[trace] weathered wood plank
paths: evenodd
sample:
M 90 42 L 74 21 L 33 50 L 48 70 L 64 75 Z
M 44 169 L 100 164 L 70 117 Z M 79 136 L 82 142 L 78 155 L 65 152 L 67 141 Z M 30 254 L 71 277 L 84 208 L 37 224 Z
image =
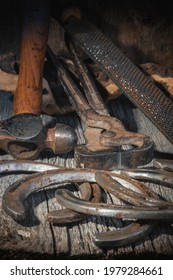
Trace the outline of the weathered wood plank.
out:
M 46 190 L 32 195 L 26 200 L 26 206 L 28 210 L 28 216 L 25 224 L 16 223 L 0 208 L 1 215 L 0 216 L 0 250 L 3 252 L 15 252 L 16 256 L 23 254 L 22 256 L 29 254 L 35 255 L 40 254 L 46 254 L 47 258 L 73 258 L 95 256 L 95 258 L 113 258 L 118 257 L 125 258 L 129 256 L 134 257 L 149 254 L 156 256 L 160 255 L 169 256 L 173 254 L 173 228 L 171 224 L 161 224 L 148 236 L 143 240 L 118 248 L 113 248 L 101 249 L 94 245 L 93 241 L 93 237 L 95 233 L 103 231 L 112 230 L 118 227 L 122 227 L 125 222 L 115 219 L 97 217 L 89 217 L 81 222 L 65 226 L 56 226 L 46 221 L 46 215 L 48 211 L 54 210 L 60 208 L 54 197 L 54 189 Z M 136 118 L 139 129 L 142 133 L 146 133 L 151 136 L 153 135 L 153 126 L 138 110 L 131 107 L 129 103 L 124 101 L 124 106 L 121 101 L 111 102 L 111 111 L 120 117 L 126 126 L 133 130 L 136 128 L 135 120 Z M 54 122 L 58 121 L 64 123 L 69 124 L 74 127 L 78 135 L 80 144 L 84 141 L 80 123 L 78 117 L 74 114 L 54 118 L 46 116 L 42 116 L 45 123 Z M 51 163 L 58 164 L 69 167 L 74 167 L 75 164 L 72 153 L 58 157 L 49 152 L 44 152 L 38 160 Z M 172 146 L 169 142 L 165 145 L 165 138 L 155 130 L 154 136 L 154 140 L 158 147 L 159 151 L 168 153 L 172 153 Z M 0 201 L 1 201 L 4 190 L 12 183 L 18 179 L 20 175 L 10 175 L 3 177 L 1 175 Z M 6 118 L 10 110 L 10 106 L 8 101 L 4 102 L 0 102 L 0 110 L 1 114 L 6 113 Z M 173 193 L 171 189 L 167 188 L 163 191 L 159 187 L 158 191 L 173 200 Z M 10 159 L 10 155 L 2 155 L 0 159 Z M 7 97 L 0 95 L 1 100 Z M 156 184 L 150 184 L 154 189 Z
M 55 209 L 60 208 L 54 197 L 54 190 L 40 191 L 39 193 L 31 195 L 26 202 L 26 206 L 28 210 L 28 216 L 25 224 L 16 223 L 3 211 L 1 203 L 4 190 L 12 183 L 19 179 L 20 175 L 0 176 L 0 258 L 60 258 L 95 258 L 139 258 L 146 255 L 152 256 L 156 258 L 160 256 L 168 257 L 173 256 L 173 225 L 162 223 L 146 238 L 135 243 L 117 248 L 101 249 L 95 246 L 93 242 L 93 235 L 97 232 L 111 230 L 123 226 L 124 222 L 120 220 L 97 217 L 89 217 L 81 222 L 66 226 L 56 226 L 46 221 L 47 212 Z M 160 156 L 169 153 L 169 158 L 173 158 L 173 145 L 168 142 L 165 138 L 143 114 L 124 100 L 122 105 L 122 99 L 118 99 L 115 102 L 111 101 L 110 105 L 110 109 L 114 115 L 120 118 L 128 129 L 133 131 L 137 130 L 150 136 L 155 141 L 156 149 L 160 154 Z M 8 20 L 9 13 L 8 11 L 5 23 L 3 18 L 3 24 L 0 25 L 0 38 L 3 38 L 3 43 L 0 47 L 0 55 L 10 52 L 15 53 L 18 58 L 21 29 L 21 17 L 13 17 Z M 68 124 L 74 127 L 79 139 L 79 143 L 83 143 L 84 139 L 79 119 L 74 113 L 69 115 L 54 118 L 43 115 L 43 119 L 45 123 L 53 125 L 57 121 Z M 50 152 L 45 152 L 40 155 L 39 161 L 47 162 L 69 167 L 74 167 L 75 163 L 72 153 L 60 156 L 55 156 Z M 54 51 L 58 53 L 64 50 L 64 45 L 59 43 L 58 37 L 59 31 L 62 37 L 64 32 L 59 29 L 53 20 L 50 31 L 49 43 Z M 12 110 L 11 95 L 1 92 L 0 95 L 0 119 L 10 117 Z M 171 189 L 165 188 L 162 192 L 162 188 L 154 186 L 156 184 L 150 184 L 150 186 L 158 190 L 160 193 L 173 201 L 173 193 Z M 2 152 L 0 159 L 13 159 L 8 155 L 4 155 Z M 11 15 L 14 15 L 14 11 L 11 11 Z

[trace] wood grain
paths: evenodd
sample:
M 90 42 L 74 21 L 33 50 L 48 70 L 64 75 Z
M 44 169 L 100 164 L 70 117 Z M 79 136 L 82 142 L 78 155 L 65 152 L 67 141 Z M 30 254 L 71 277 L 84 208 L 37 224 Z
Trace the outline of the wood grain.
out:
M 56 226 L 46 221 L 46 215 L 48 211 L 54 210 L 60 208 L 54 197 L 54 188 L 30 195 L 25 204 L 28 210 L 28 216 L 25 224 L 16 223 L 3 211 L 1 203 L 3 194 L 6 188 L 21 177 L 21 174 L 17 175 L 0 176 L 0 259 L 89 259 L 138 259 L 142 258 L 155 259 L 165 259 L 173 257 L 173 224 L 162 221 L 156 229 L 148 236 L 138 242 L 117 248 L 106 248 L 102 249 L 95 246 L 93 242 L 93 235 L 97 232 L 112 230 L 122 226 L 126 223 L 121 220 L 93 216 L 86 219 L 81 222 L 66 226 Z M 120 98 L 110 103 L 110 109 L 113 115 L 119 117 L 128 129 L 134 131 L 138 129 L 140 132 L 148 134 L 155 141 L 155 149 L 160 157 L 168 157 L 173 160 L 173 146 L 165 138 L 143 114 L 130 103 Z M 19 55 L 18 49 L 19 45 L 20 29 L 21 18 L 14 16 L 14 11 L 7 17 L 1 18 L 0 33 L 0 38 L 3 38 L 3 43 L 0 47 L 0 55 L 11 51 Z M 42 114 L 42 118 L 45 124 L 52 127 L 57 122 L 68 124 L 74 127 L 80 143 L 84 143 L 84 139 L 81 124 L 76 114 L 73 113 L 65 116 L 50 117 Z M 44 151 L 37 160 L 69 167 L 75 167 L 75 162 L 73 157 L 73 153 L 57 156 L 48 151 Z M 0 119 L 5 119 L 13 114 L 12 108 L 11 95 L 0 91 Z M 169 188 L 164 188 L 158 185 L 149 183 L 149 185 L 159 193 L 173 201 L 173 190 Z M 12 159 L 9 155 L 5 155 L 1 151 L 0 159 Z M 51 42 L 55 41 L 51 38 Z M 54 47 L 55 50 L 57 42 Z
M 20 59 L 20 67 L 18 83 L 16 93 L 14 98 L 14 102 L 13 109 L 15 114 L 26 113 L 41 114 L 42 98 L 42 79 L 44 62 L 45 58 L 45 53 L 47 44 L 49 25 L 49 16 L 48 1 L 42 1 L 38 0 L 28 2 L 26 9 L 26 14 L 25 14 L 23 30 L 21 42 Z
M 56 186 L 33 194 L 26 200 L 25 205 L 27 212 L 27 218 L 24 224 L 18 223 L 12 220 L 3 210 L 1 206 L 1 201 L 4 190 L 11 184 L 24 175 L 7 175 L 1 176 L 0 201 L 0 246 L 1 258 L 9 258 L 10 255 L 12 259 L 24 258 L 69 259 L 84 258 L 104 259 L 125 258 L 143 258 L 146 256 L 150 258 L 170 258 L 173 254 L 173 227 L 171 223 L 160 222 L 159 227 L 155 228 L 151 234 L 144 239 L 137 242 L 116 248 L 106 248 L 102 249 L 96 246 L 93 242 L 93 237 L 96 232 L 107 231 L 122 227 L 126 222 L 119 219 L 113 219 L 95 216 L 89 217 L 82 221 L 69 225 L 61 225 L 57 226 L 46 221 L 46 216 L 48 212 L 62 207 L 56 201 L 54 194 Z M 156 150 L 162 155 L 167 152 L 173 160 L 172 145 L 166 141 L 164 136 L 147 120 L 139 110 L 135 108 L 125 99 L 120 99 L 115 102 L 112 102 L 110 108 L 112 114 L 117 115 L 129 129 L 134 130 L 138 128 L 141 132 L 153 137 L 156 145 Z M 80 143 L 84 143 L 82 128 L 79 119 L 75 113 L 66 116 L 50 117 L 42 115 L 44 123 L 49 126 L 57 122 L 68 124 L 75 128 Z M 38 160 L 68 167 L 75 167 L 75 163 L 72 152 L 58 157 L 47 151 L 41 154 Z M 159 194 L 173 201 L 173 190 L 168 187 L 164 188 L 156 184 L 148 183 Z M 6 107 L 10 108 L 10 99 L 7 100 L 7 94 L 1 94 L 0 97 L 1 104 L 0 109 L 1 114 L 7 112 Z M 1 155 L 0 159 L 13 159 L 8 155 Z

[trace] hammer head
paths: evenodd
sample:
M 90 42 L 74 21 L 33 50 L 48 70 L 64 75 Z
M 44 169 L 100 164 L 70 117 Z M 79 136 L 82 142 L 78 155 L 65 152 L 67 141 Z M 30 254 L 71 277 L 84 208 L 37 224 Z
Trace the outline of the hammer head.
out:
M 8 134 L 17 138 L 17 139 L 24 140 L 28 140 L 33 138 L 37 136 L 41 131 L 43 127 L 42 121 L 40 117 L 40 116 L 32 114 L 24 113 L 26 114 L 19 114 L 11 117 L 7 119 L 0 122 L 0 129 L 4 131 Z
M 42 123 L 40 116 L 29 114 L 20 114 L 12 117 L 6 120 L 0 121 L 0 149 L 5 151 L 10 154 L 15 158 L 20 159 L 36 159 L 39 155 L 42 150 L 46 148 L 51 149 L 56 154 L 61 154 L 66 153 L 74 149 L 77 144 L 77 136 L 75 132 L 72 127 L 62 124 L 58 124 L 53 128 L 45 129 Z
M 47 142 L 47 147 L 51 148 L 55 154 L 61 154 L 66 153 L 72 150 L 76 147 L 78 139 L 76 134 L 74 130 L 71 126 L 63 124 L 59 124 L 58 122 L 54 128 L 50 129 L 49 130 L 47 135 L 46 144 Z

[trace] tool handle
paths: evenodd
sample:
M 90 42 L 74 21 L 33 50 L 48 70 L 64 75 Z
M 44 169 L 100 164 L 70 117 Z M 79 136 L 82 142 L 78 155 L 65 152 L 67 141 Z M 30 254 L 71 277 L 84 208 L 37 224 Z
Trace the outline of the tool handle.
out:
M 21 44 L 20 57 L 20 66 L 18 82 L 17 89 L 14 97 L 13 110 L 14 114 L 28 113 L 35 114 L 39 115 L 41 113 L 42 97 L 42 79 L 45 55 L 47 44 L 49 25 L 49 5 L 48 0 L 31 0 L 26 2 L 26 7 Z
M 68 34 L 65 33 L 66 45 L 68 49 L 75 66 L 78 77 L 82 85 L 86 95 L 86 98 L 88 101 L 93 110 L 102 115 L 105 115 L 110 116 L 108 109 L 104 103 L 101 96 L 87 67 L 83 61 L 79 50 L 74 43 Z

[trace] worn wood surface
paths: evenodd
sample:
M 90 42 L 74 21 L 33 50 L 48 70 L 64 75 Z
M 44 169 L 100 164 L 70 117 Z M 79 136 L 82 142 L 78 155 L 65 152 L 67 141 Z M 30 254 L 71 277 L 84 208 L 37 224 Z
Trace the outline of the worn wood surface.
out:
M 29 197 L 26 202 L 26 206 L 28 210 L 27 220 L 25 224 L 16 223 L 3 211 L 1 203 L 3 193 L 6 188 L 21 177 L 19 173 L 18 175 L 12 175 L 0 176 L 0 258 L 30 259 L 43 258 L 49 259 L 86 258 L 100 259 L 127 258 L 171 258 L 173 255 L 173 223 L 160 222 L 153 232 L 144 239 L 132 244 L 116 248 L 107 248 L 101 249 L 94 245 L 93 241 L 93 237 L 95 233 L 114 229 L 123 226 L 124 222 L 116 219 L 102 218 L 94 216 L 89 217 L 81 222 L 66 226 L 56 226 L 46 221 L 47 212 L 60 208 L 54 197 L 54 189 L 45 190 L 34 194 Z M 113 115 L 118 116 L 129 130 L 142 132 L 149 135 L 155 141 L 155 148 L 157 156 L 173 158 L 173 145 L 168 142 L 165 138 L 143 114 L 126 100 L 121 97 L 116 100 L 110 102 L 109 106 Z M 4 18 L 9 19 L 9 9 L 4 9 L 3 24 L 0 25 L 0 38 L 3 38 L 3 43 L 0 47 L 0 56 L 13 51 L 19 58 L 19 45 L 21 30 L 22 17 L 12 17 L 4 23 Z M 45 115 L 42 116 L 45 123 L 52 126 L 56 121 L 71 125 L 75 130 L 78 136 L 79 143 L 83 143 L 84 139 L 80 122 L 76 114 L 73 113 L 65 116 L 50 117 Z M 68 167 L 74 167 L 75 163 L 72 152 L 61 156 L 56 156 L 47 151 L 41 154 L 38 160 Z M 2 120 L 8 117 L 12 114 L 12 96 L 0 91 L 0 116 Z M 56 53 L 60 53 L 64 48 L 63 42 L 55 36 L 57 28 L 55 25 L 50 31 L 49 43 Z M 173 190 L 167 187 L 163 188 L 154 184 L 149 185 L 159 193 L 173 201 Z M 2 153 L 0 159 L 13 159 L 9 156 Z M 11 13 L 14 14 L 20 7 L 14 4 L 15 8 Z M 59 36 L 63 36 L 62 29 Z
M 27 219 L 25 224 L 21 224 L 14 221 L 4 212 L 1 205 L 1 201 L 4 190 L 11 184 L 21 177 L 21 175 L 7 175 L 0 177 L 1 182 L 0 195 L 0 246 L 1 258 L 36 258 L 39 256 L 43 258 L 91 258 L 138 258 L 146 256 L 154 258 L 165 257 L 171 257 L 173 254 L 173 224 L 161 222 L 158 227 L 155 228 L 151 234 L 144 239 L 132 244 L 116 248 L 108 249 L 104 248 L 103 250 L 94 245 L 93 241 L 93 237 L 95 233 L 103 231 L 112 230 L 118 227 L 122 227 L 124 223 L 120 220 L 93 216 L 87 218 L 81 222 L 70 225 L 56 226 L 46 221 L 46 216 L 47 212 L 60 208 L 54 197 L 54 189 L 45 190 L 31 195 L 26 202 L 26 206 L 28 213 Z M 169 158 L 173 158 L 173 147 L 165 138 L 140 111 L 135 108 L 125 99 L 120 98 L 110 104 L 110 108 L 111 112 L 119 117 L 129 129 L 134 130 L 138 129 L 140 132 L 145 133 L 152 137 L 156 145 L 156 150 L 162 157 L 169 153 Z M 48 124 L 56 121 L 68 124 L 75 128 L 79 138 L 79 142 L 83 143 L 83 136 L 81 126 L 78 117 L 74 114 L 54 118 L 43 115 L 43 120 Z M 38 160 L 73 168 L 75 164 L 72 153 L 67 154 L 60 157 L 56 156 L 49 152 L 44 152 Z M 11 113 L 11 100 L 7 98 L 8 95 L 1 92 L 0 97 L 0 108 L 1 116 L 8 117 Z M 149 184 L 159 193 L 173 201 L 173 190 L 167 187 L 164 189 L 153 184 Z M 11 159 L 10 155 L 1 155 L 0 159 Z

